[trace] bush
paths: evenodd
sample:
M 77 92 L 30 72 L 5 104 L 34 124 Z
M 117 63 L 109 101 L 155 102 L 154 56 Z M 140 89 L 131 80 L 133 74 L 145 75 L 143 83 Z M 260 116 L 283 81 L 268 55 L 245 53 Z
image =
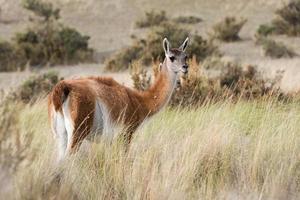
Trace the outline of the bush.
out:
M 266 24 L 260 26 L 257 32 L 262 35 L 265 36 L 272 33 L 277 34 L 285 34 L 291 36 L 299 36 L 300 34 L 300 0 L 292 0 L 287 4 L 286 4 L 275 12 L 276 16 L 272 21 L 270 25 Z
M 209 40 L 203 39 L 203 37 L 199 35 L 194 35 L 191 39 L 191 41 L 189 47 L 188 46 L 187 51 L 188 55 L 193 56 L 195 56 L 196 62 L 200 62 L 205 60 L 205 59 L 210 57 L 212 56 L 216 57 L 220 57 L 222 55 L 219 50 L 218 46 L 216 46 L 213 42 L 213 40 Z
M 27 62 L 30 66 L 40 66 L 48 64 L 52 65 L 63 64 L 76 64 L 82 62 L 93 62 L 93 49 L 89 48 L 89 44 L 88 44 L 90 37 L 83 35 L 76 30 L 65 26 L 58 22 L 60 10 L 53 8 L 53 4 L 35 0 L 23 0 L 23 7 L 32 12 L 37 19 L 33 19 L 35 25 L 23 33 L 17 33 L 12 43 L 6 42 L 0 42 L 0 71 L 13 71 L 19 69 L 23 69 Z
M 55 27 L 51 25 L 34 30 L 30 29 L 24 33 L 18 33 L 14 39 L 17 45 L 22 52 L 26 55 L 26 59 L 29 60 L 31 66 L 36 66 L 48 64 L 52 65 L 61 64 L 75 64 L 81 62 L 91 62 L 93 58 L 93 50 L 88 47 L 88 43 L 89 37 L 82 35 L 74 29 L 68 27 L 60 26 Z
M 44 95 L 48 94 L 50 91 L 61 79 L 58 75 L 57 72 L 49 72 L 44 74 L 38 75 L 34 75 L 29 78 L 13 92 L 8 96 L 9 99 L 14 100 L 20 101 L 24 103 L 34 102 L 39 98 Z
M 132 46 L 123 49 L 111 57 L 106 60 L 106 70 L 114 71 L 127 69 L 132 61 L 139 60 L 141 61 L 142 65 L 149 65 L 155 60 L 163 61 L 162 60 L 164 57 L 164 51 L 162 47 L 162 41 L 165 36 L 172 43 L 172 47 L 179 47 L 184 40 L 189 34 L 188 30 L 176 24 L 170 23 L 162 23 L 161 25 L 150 29 L 147 35 L 146 39 L 135 39 Z M 204 39 L 199 35 L 195 35 L 191 37 L 191 41 L 187 52 L 190 55 L 195 55 L 197 61 L 201 61 L 209 56 L 216 55 L 220 55 L 220 53 L 217 46 L 213 44 L 213 41 L 209 41 Z
M 139 62 L 134 62 L 131 66 L 130 70 L 131 74 L 131 78 L 133 82 L 134 88 L 138 89 L 139 90 L 143 91 L 149 88 L 149 87 L 151 83 L 151 76 L 148 74 L 146 69 L 142 68 Z
M 135 25 L 138 28 L 147 28 L 160 25 L 163 23 L 167 22 L 172 23 L 172 22 L 176 23 L 189 24 L 196 24 L 202 21 L 202 19 L 198 17 L 194 16 L 180 16 L 173 19 L 169 19 L 171 18 L 167 16 L 165 11 L 158 11 L 151 10 L 153 11 L 147 12 L 145 13 L 145 17 L 139 21 L 136 22 Z
M 191 24 L 196 24 L 202 22 L 202 19 L 198 17 L 194 16 L 180 16 L 176 18 L 175 17 L 173 21 L 176 23 Z
M 264 55 L 273 58 L 291 58 L 297 55 L 296 54 L 291 48 L 290 48 L 286 46 L 281 42 L 277 42 L 271 39 L 266 38 L 262 38 L 258 40 L 260 45 L 261 43 Z
M 128 69 L 128 67 L 130 64 L 131 63 L 142 58 L 143 55 L 142 55 L 144 47 L 144 45 L 140 39 L 140 41 L 136 40 L 133 44 L 132 46 L 122 49 L 107 59 L 106 58 L 105 65 L 105 69 L 108 71 L 119 71 Z
M 24 0 L 24 7 L 36 15 L 36 17 L 42 18 L 42 20 L 35 20 L 35 26 L 29 29 L 24 33 L 18 33 L 14 39 L 16 45 L 26 56 L 26 58 L 31 66 L 38 66 L 48 64 L 52 65 L 61 64 L 76 64 L 82 62 L 92 62 L 93 58 L 93 51 L 88 44 L 90 37 L 83 35 L 73 28 L 70 28 L 58 23 L 60 10 L 53 8 L 53 4 L 39 1 L 40 0 Z
M 144 28 L 153 26 L 157 26 L 161 24 L 163 22 L 168 21 L 168 16 L 167 18 L 166 13 L 165 11 L 161 11 L 157 12 L 153 10 L 149 12 L 146 12 L 145 14 L 145 18 L 141 20 L 136 22 L 136 27 L 140 28 Z
M 198 106 L 210 102 L 215 102 L 229 100 L 236 101 L 240 99 L 250 100 L 267 97 L 278 97 L 282 98 L 284 97 L 283 93 L 279 90 L 278 85 L 282 77 L 281 73 L 273 79 L 264 79 L 255 66 L 247 66 L 245 70 L 243 69 L 241 65 L 234 63 L 224 63 L 221 72 L 217 77 L 211 78 L 204 75 L 195 58 L 195 56 L 189 63 L 190 68 L 187 76 L 182 77 L 181 82 L 181 86 L 175 90 L 170 102 L 170 106 Z M 134 83 L 134 87 L 139 90 L 144 90 L 150 87 L 149 75 L 144 70 L 135 70 L 132 79 Z M 157 65 L 152 69 L 157 69 Z
M 276 29 L 274 26 L 265 24 L 264 25 L 260 25 L 257 31 L 257 35 L 260 36 L 267 36 L 273 33 L 274 33 L 274 32 Z
M 273 20 L 272 24 L 276 27 L 276 32 L 279 34 L 285 34 L 293 36 L 299 36 L 300 34 L 300 0 L 293 0 L 276 11 L 277 17 L 277 18 Z
M 23 70 L 26 64 L 26 59 L 24 54 L 18 49 L 15 46 L 8 42 L 2 41 L 0 41 L 0 72 L 7 71 L 14 71 L 19 69 Z
M 233 63 L 229 63 L 220 77 L 220 84 L 222 88 L 223 88 L 229 89 L 230 94 L 236 97 L 248 99 L 253 99 L 268 95 L 275 90 L 278 90 L 273 88 L 273 83 L 271 86 L 267 83 L 268 81 L 263 79 L 260 73 L 258 72 L 256 67 L 251 65 L 247 66 L 246 70 L 243 70 L 242 67 Z
M 59 19 L 60 15 L 60 10 L 56 8 L 55 9 L 51 3 L 43 2 L 39 0 L 23 0 L 23 7 L 28 10 L 33 12 L 35 15 L 40 17 L 43 18 L 43 21 L 48 21 L 52 18 L 55 19 Z
M 234 17 L 226 17 L 224 20 L 216 24 L 213 28 L 213 38 L 216 38 L 222 41 L 227 41 L 225 42 L 234 41 L 240 40 L 239 33 L 242 28 L 247 21 L 246 19 L 242 19 L 238 20 Z

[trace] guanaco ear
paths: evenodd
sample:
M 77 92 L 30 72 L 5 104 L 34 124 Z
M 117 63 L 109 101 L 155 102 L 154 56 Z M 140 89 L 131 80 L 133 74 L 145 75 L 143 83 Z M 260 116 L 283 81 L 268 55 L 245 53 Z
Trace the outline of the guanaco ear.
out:
M 169 54 L 170 44 L 168 40 L 166 39 L 168 38 L 164 38 L 163 43 L 163 49 L 164 47 L 165 54 Z
M 181 51 L 185 52 L 187 46 L 189 41 L 189 40 L 188 36 L 183 43 L 179 48 Z
M 159 66 L 158 70 L 159 69 L 160 72 L 162 69 L 162 63 L 160 63 Z

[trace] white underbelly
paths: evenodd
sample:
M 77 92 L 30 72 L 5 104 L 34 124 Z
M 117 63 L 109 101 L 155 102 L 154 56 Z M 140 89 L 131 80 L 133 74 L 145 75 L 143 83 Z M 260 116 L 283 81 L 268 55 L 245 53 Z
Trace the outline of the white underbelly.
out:
M 104 103 L 103 103 L 99 100 L 97 100 L 95 106 L 94 118 L 92 127 L 91 132 L 87 137 L 86 139 L 93 141 L 99 141 L 101 137 L 101 139 L 107 139 L 112 140 L 118 132 L 116 126 L 117 128 L 117 125 L 112 123 L 112 121 L 110 117 L 110 113 Z

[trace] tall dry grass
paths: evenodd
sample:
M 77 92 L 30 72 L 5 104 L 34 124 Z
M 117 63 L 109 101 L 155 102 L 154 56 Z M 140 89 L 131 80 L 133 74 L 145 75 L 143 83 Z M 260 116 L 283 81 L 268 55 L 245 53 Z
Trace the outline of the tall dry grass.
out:
M 270 100 L 248 102 L 242 101 L 232 104 L 228 102 L 222 102 L 212 105 L 206 105 L 197 109 L 165 110 L 147 122 L 143 126 L 136 134 L 129 151 L 125 153 L 124 146 L 116 141 L 111 142 L 103 141 L 96 144 L 85 143 L 78 154 L 69 158 L 59 166 L 55 162 L 55 146 L 53 138 L 47 123 L 46 103 L 41 101 L 31 106 L 25 106 L 19 110 L 19 128 L 23 134 L 32 133 L 32 141 L 27 151 L 32 157 L 19 166 L 12 177 L 13 181 L 12 190 L 7 197 L 13 199 L 298 199 L 300 195 L 300 106 L 295 103 L 284 104 Z

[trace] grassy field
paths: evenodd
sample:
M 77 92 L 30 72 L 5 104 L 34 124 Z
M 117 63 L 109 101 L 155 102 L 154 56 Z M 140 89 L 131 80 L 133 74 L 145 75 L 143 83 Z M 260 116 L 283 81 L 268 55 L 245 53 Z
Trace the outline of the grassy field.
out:
M 136 134 L 128 154 L 124 153 L 124 146 L 116 141 L 112 142 L 102 141 L 100 143 L 84 144 L 78 154 L 70 158 L 58 168 L 55 161 L 55 144 L 47 123 L 46 102 L 42 100 L 32 106 L 13 107 L 18 110 L 16 123 L 12 126 L 18 130 L 19 145 L 24 147 L 24 159 L 7 180 L 11 185 L 4 195 L 9 198 L 15 199 L 300 199 L 300 105 L 295 103 L 277 103 L 270 100 L 266 101 L 240 102 L 233 104 L 226 102 L 204 106 L 194 110 L 165 110 L 146 123 Z M 11 134 L 7 141 L 15 137 Z M 30 137 L 30 142 L 23 142 Z

